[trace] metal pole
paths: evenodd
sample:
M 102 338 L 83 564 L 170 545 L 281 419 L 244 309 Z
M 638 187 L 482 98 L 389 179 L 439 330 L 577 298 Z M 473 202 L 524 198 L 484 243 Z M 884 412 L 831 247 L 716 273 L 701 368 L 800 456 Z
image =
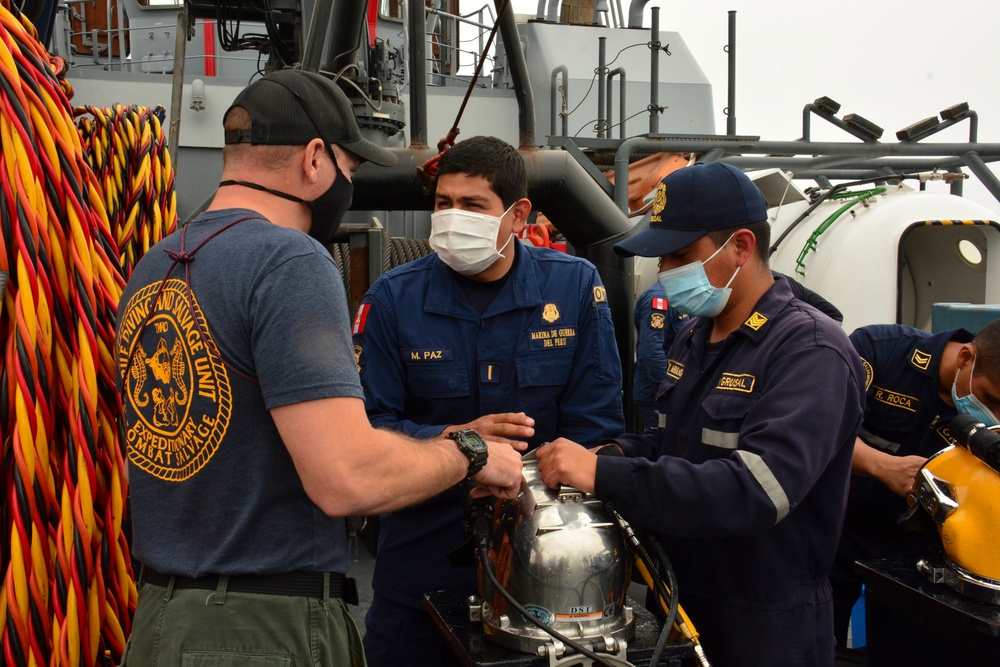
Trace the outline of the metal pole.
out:
M 598 138 L 605 138 L 607 134 L 606 130 L 607 126 L 606 94 L 606 76 L 605 72 L 606 66 L 606 37 L 599 37 L 599 52 L 598 56 L 599 64 L 597 75 L 598 83 L 598 87 L 597 104 L 598 102 L 597 135 Z
M 119 59 L 121 72 L 126 70 L 125 64 L 127 60 L 126 55 L 127 55 L 125 43 L 125 20 L 123 4 L 120 0 L 117 4 L 117 13 L 118 25 L 117 34 L 119 49 Z M 128 71 L 132 71 L 132 65 L 130 59 L 128 62 Z
M 410 147 L 415 148 L 427 147 L 427 88 L 425 67 L 426 59 L 426 16 L 423 2 L 407 2 L 408 50 L 407 76 L 409 85 L 410 122 Z
M 620 75 L 619 86 L 619 138 L 624 140 L 625 136 L 626 93 L 626 70 L 622 67 L 618 67 L 608 73 L 607 78 L 607 104 L 608 126 L 608 135 L 613 126 L 611 109 L 612 107 L 612 80 L 616 75 Z
M 560 0 L 549 0 L 547 20 L 551 22 L 558 22 L 559 2 Z
M 172 82 L 171 111 L 169 127 L 169 139 L 168 148 L 172 165 L 175 171 L 179 162 L 178 150 L 183 92 L 183 81 L 188 25 L 188 18 L 186 9 L 178 12 L 175 40 L 174 62 Z
M 728 57 L 728 103 L 725 111 L 727 118 L 727 135 L 732 136 L 736 136 L 736 11 L 728 11 L 729 23 L 728 22 L 729 33 L 729 39 L 727 47 Z
M 568 72 L 568 68 L 564 65 L 560 65 L 554 69 L 551 76 L 550 93 L 550 134 L 556 137 L 556 121 L 557 113 L 556 109 L 561 108 L 558 113 L 561 117 L 561 127 L 562 131 L 561 136 L 565 137 L 568 136 L 568 116 L 563 112 L 566 108 L 565 104 L 559 105 L 559 99 L 557 82 L 560 74 L 562 78 L 563 99 L 568 100 L 568 89 L 569 85 Z
M 651 18 L 651 64 L 650 77 L 649 134 L 655 134 L 659 133 L 659 113 L 658 90 L 659 67 L 658 63 L 660 50 L 659 33 L 659 7 L 653 7 Z
M 313 7 L 303 53 L 301 66 L 304 71 L 317 72 L 320 68 L 324 45 L 327 41 L 333 9 L 332 0 L 316 0 Z
M 521 44 L 513 8 L 509 6 L 501 13 L 504 6 L 504 0 L 495 0 L 500 24 L 500 32 L 510 70 L 511 84 L 514 90 L 519 110 L 519 120 L 520 148 L 536 147 L 535 130 L 535 116 L 533 94 L 524 54 Z
M 632 1 L 629 7 L 629 13 L 628 28 L 642 28 L 643 9 L 648 2 L 648 0 L 632 0 Z M 658 8 L 653 8 L 654 12 L 658 11 Z

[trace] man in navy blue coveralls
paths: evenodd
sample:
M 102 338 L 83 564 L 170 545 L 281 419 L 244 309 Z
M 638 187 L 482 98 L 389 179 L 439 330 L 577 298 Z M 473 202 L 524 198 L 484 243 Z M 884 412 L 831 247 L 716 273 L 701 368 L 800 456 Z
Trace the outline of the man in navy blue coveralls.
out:
M 637 332 L 636 359 L 633 387 L 633 402 L 639 413 L 643 430 L 657 426 L 657 414 L 652 406 L 657 390 L 666 377 L 667 353 L 674 339 L 687 318 L 685 314 L 670 306 L 660 283 L 655 281 L 637 300 L 633 315 L 634 324 Z M 843 321 L 843 315 L 838 309 L 819 295 L 794 280 L 786 276 L 794 295 L 813 306 L 839 323 Z
M 522 245 L 516 237 L 530 211 L 523 159 L 512 146 L 492 137 L 475 137 L 458 143 L 443 154 L 438 167 L 430 244 L 437 252 L 382 275 L 364 298 L 355 323 L 355 346 L 371 423 L 418 438 L 430 438 L 469 427 L 494 440 L 526 441 L 532 447 L 563 434 L 594 444 L 624 430 L 620 364 L 606 292 L 592 263 L 555 251 Z M 448 555 L 462 545 L 463 491 L 456 487 L 421 505 L 383 516 L 373 579 L 374 600 L 366 617 L 365 650 L 370 666 L 440 664 L 440 635 L 423 605 L 423 593 L 445 589 L 466 595 L 476 593 L 475 568 L 451 566 Z
M 834 321 L 794 297 L 784 277 L 773 277 L 766 263 L 770 232 L 763 195 L 741 171 L 723 163 L 697 164 L 669 174 L 659 185 L 649 229 L 615 246 L 620 255 L 661 256 L 661 281 L 670 304 L 694 317 L 682 329 L 669 353 L 667 375 L 657 400 L 666 426 L 645 436 L 626 434 L 614 440 L 626 457 L 602 456 L 564 438 L 538 449 L 541 478 L 551 486 L 563 483 L 597 495 L 637 526 L 650 530 L 660 539 L 675 567 L 681 603 L 700 632 L 706 653 L 714 666 L 832 666 L 835 652 L 831 591 L 827 576 L 841 528 L 853 446 L 863 412 L 864 370 L 846 335 Z
M 830 577 L 834 592 L 837 645 L 846 646 L 851 610 L 861 591 L 861 578 L 853 569 L 856 560 L 892 557 L 926 557 L 941 547 L 937 532 L 905 532 L 896 521 L 908 508 L 905 498 L 911 492 L 915 476 L 928 457 L 955 443 L 947 427 L 957 413 L 952 392 L 957 396 L 975 395 L 995 414 L 1000 410 L 1000 321 L 994 321 L 975 336 L 961 328 L 935 334 L 899 324 L 865 326 L 854 331 L 849 338 L 860 355 L 866 371 L 866 408 L 852 463 L 853 473 L 843 531 Z

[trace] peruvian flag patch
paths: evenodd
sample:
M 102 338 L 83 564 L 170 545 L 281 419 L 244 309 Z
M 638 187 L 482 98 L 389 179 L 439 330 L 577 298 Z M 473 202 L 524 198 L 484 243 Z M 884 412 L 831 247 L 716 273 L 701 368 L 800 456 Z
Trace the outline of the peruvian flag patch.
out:
M 652 300 L 652 309 L 664 311 L 668 310 L 668 300 L 665 298 L 654 297 Z
M 364 331 L 370 307 L 370 303 L 364 303 L 360 306 L 353 324 L 352 331 L 353 335 L 361 334 Z

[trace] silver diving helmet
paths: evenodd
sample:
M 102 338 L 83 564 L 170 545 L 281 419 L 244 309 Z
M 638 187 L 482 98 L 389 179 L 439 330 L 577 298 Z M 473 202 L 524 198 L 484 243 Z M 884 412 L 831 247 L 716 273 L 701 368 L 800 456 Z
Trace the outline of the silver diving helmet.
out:
M 635 630 L 632 608 L 624 605 L 631 568 L 631 561 L 621 529 L 600 500 L 591 495 L 569 487 L 555 490 L 546 486 L 539 475 L 537 458 L 530 452 L 523 459 L 524 482 L 516 499 L 497 502 L 494 510 L 488 551 L 498 581 L 525 610 L 548 627 L 596 652 L 623 653 Z M 479 562 L 479 584 L 483 599 L 482 616 L 484 634 L 501 646 L 538 655 L 561 655 L 566 646 L 525 618 L 493 585 L 483 571 L 484 564 Z

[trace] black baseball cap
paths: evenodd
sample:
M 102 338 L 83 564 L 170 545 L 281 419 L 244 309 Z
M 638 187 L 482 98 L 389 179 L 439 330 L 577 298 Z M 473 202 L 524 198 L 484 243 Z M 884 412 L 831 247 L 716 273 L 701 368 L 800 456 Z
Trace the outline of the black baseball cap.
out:
M 389 151 L 363 138 L 350 101 L 338 85 L 320 74 L 292 69 L 282 69 L 258 79 L 240 92 L 227 112 L 235 107 L 242 107 L 250 115 L 251 123 L 250 129 L 226 131 L 225 144 L 245 143 L 273 145 L 304 145 L 315 138 L 321 138 L 329 144 L 336 144 L 358 156 L 362 161 L 366 160 L 382 166 L 394 166 L 397 157 Z
M 671 254 L 693 243 L 710 231 L 763 221 L 767 220 L 767 207 L 762 192 L 741 170 L 726 163 L 713 162 L 696 164 L 679 169 L 666 176 L 657 187 L 651 212 L 649 228 L 613 246 L 616 253 L 621 256 L 660 257 Z

